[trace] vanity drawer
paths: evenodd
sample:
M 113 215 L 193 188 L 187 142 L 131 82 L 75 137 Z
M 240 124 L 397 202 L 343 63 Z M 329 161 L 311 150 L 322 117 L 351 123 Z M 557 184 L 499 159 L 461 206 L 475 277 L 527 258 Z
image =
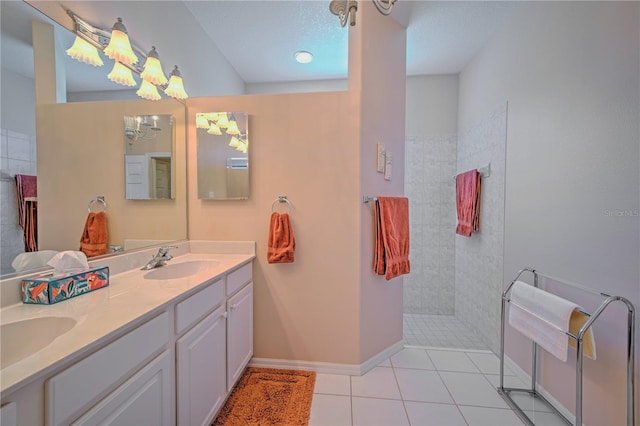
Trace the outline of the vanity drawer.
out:
M 55 425 L 68 424 L 93 405 L 100 398 L 135 372 L 139 366 L 161 350 L 169 341 L 170 326 L 169 315 L 165 312 L 115 341 L 48 380 L 45 385 L 46 397 L 46 424 Z
M 181 302 L 176 305 L 176 333 L 180 334 L 190 327 L 207 314 L 214 310 L 218 306 L 222 304 L 225 298 L 223 280 L 220 279 Z
M 226 291 L 226 295 L 229 296 L 236 292 L 245 285 L 252 280 L 252 264 L 251 262 L 228 274 L 227 279 Z

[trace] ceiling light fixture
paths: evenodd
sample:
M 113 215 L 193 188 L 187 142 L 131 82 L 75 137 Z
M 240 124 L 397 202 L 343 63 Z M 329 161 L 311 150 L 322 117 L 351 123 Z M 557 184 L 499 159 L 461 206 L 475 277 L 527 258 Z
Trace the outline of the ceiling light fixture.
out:
M 125 131 L 125 135 L 129 140 L 130 145 L 134 140 L 143 139 L 147 140 L 156 139 L 157 135 L 157 132 L 163 130 L 159 127 L 158 120 L 158 116 L 124 116 Z M 149 124 L 149 117 L 154 122 Z
M 357 2 L 354 0 L 331 0 L 329 6 L 330 12 L 339 17 L 341 26 L 344 27 L 348 21 L 351 26 L 355 26 L 356 20 Z M 372 1 L 379 12 L 385 16 L 390 14 L 394 5 L 397 0 L 372 0 Z
M 114 67 L 107 77 L 114 82 L 128 86 L 137 86 L 132 74 L 134 72 L 142 77 L 143 83 L 136 93 L 143 98 L 156 100 L 161 99 L 158 88 L 162 89 L 168 96 L 182 100 L 188 97 L 184 87 L 182 77 L 176 65 L 168 80 L 162 69 L 155 46 L 145 55 L 143 50 L 131 43 L 121 18 L 120 17 L 109 32 L 91 25 L 71 11 L 67 10 L 75 24 L 76 39 L 73 46 L 66 53 L 71 57 L 82 62 L 97 66 L 102 65 L 102 61 L 98 54 L 98 49 L 104 52 L 106 56 L 115 61 Z M 140 66 L 139 58 L 144 60 L 144 66 Z
M 293 54 L 297 62 L 304 64 L 309 63 L 313 60 L 313 56 L 310 52 L 306 51 L 297 51 Z

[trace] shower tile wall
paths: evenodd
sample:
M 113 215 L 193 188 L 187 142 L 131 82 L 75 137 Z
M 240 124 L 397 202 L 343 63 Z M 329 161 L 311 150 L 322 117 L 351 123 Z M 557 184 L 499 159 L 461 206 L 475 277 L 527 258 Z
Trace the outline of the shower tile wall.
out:
M 456 135 L 443 135 L 441 136 L 407 136 L 405 148 L 405 195 L 409 198 L 410 210 L 411 248 L 410 252 L 411 272 L 404 280 L 404 313 L 423 314 L 454 315 L 454 264 L 455 200 L 453 176 L 456 169 Z
M 473 126 L 460 132 L 458 137 L 457 152 L 458 171 L 463 171 L 484 166 L 491 162 L 491 176 L 483 180 L 481 206 L 480 231 L 469 237 L 455 235 L 455 269 L 456 273 L 455 314 L 457 319 L 483 336 L 490 349 L 498 354 L 499 346 L 501 295 L 504 283 L 503 270 L 505 166 L 505 155 L 507 120 L 507 104 L 497 109 L 485 119 Z
M 25 174 L 36 175 L 37 170 L 35 137 L 25 134 L 1 128 L 0 157 L 0 267 L 0 275 L 14 272 L 11 263 L 16 255 L 24 251 L 22 231 L 18 224 L 16 189 L 14 178 L 15 174 Z

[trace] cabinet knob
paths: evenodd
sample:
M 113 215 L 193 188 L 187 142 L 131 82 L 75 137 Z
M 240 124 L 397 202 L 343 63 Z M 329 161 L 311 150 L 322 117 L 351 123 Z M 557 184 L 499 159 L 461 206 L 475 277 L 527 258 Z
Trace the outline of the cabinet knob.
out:
M 223 312 L 221 316 L 226 319 L 228 317 L 228 313 L 227 312 Z

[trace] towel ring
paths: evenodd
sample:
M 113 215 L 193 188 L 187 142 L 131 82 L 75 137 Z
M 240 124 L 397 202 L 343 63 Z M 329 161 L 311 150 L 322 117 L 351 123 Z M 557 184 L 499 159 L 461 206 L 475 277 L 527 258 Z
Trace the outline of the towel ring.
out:
M 291 214 L 292 209 L 292 205 L 288 200 L 286 195 L 279 195 L 277 199 L 273 201 L 271 209 L 273 213 L 275 210 L 276 203 L 286 203 L 288 209 L 287 213 Z
M 92 208 L 94 204 L 99 203 L 102 207 L 102 211 L 106 212 L 108 207 L 106 202 L 104 198 L 104 196 L 99 196 L 91 200 L 88 205 L 88 211 L 89 213 L 93 212 Z

